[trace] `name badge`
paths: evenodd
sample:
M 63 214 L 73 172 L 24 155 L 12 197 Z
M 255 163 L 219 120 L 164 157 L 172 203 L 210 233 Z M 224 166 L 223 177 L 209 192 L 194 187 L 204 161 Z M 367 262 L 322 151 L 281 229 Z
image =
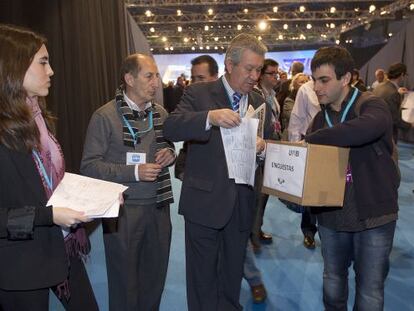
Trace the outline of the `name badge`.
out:
M 146 155 L 145 153 L 141 153 L 127 152 L 126 157 L 126 165 L 132 165 L 141 164 L 145 164 L 146 162 Z

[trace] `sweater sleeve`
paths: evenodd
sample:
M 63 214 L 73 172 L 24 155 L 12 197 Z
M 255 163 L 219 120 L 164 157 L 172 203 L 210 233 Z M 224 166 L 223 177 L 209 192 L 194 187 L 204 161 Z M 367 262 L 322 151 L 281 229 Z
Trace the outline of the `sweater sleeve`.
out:
M 305 140 L 309 143 L 338 146 L 339 147 L 358 147 L 375 141 L 381 137 L 387 130 L 391 130 L 392 124 L 392 120 L 391 115 L 385 103 L 377 98 L 373 98 L 362 104 L 359 116 L 350 120 L 337 124 L 333 127 L 320 129 L 310 134 L 306 135 Z

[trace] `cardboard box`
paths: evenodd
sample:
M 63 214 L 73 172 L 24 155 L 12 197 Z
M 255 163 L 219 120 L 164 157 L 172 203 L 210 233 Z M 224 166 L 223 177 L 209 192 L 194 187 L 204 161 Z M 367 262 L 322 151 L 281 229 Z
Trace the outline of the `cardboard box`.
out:
M 262 192 L 305 206 L 342 206 L 343 202 L 349 153 L 349 149 L 330 146 L 301 143 L 267 141 L 267 145 Z

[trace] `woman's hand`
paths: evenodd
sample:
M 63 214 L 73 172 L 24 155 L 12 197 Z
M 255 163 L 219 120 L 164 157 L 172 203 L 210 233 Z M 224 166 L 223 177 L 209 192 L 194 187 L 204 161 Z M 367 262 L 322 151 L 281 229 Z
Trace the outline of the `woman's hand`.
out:
M 83 214 L 85 213 L 68 208 L 62 207 L 54 207 L 52 208 L 53 212 L 53 221 L 56 225 L 69 228 L 69 227 L 73 226 L 82 222 L 87 222 L 92 220 Z

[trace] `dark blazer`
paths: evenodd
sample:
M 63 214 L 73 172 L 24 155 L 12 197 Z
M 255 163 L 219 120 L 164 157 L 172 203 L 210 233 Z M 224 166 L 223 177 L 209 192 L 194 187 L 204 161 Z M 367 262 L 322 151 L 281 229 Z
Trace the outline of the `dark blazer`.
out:
M 360 109 L 359 115 L 351 108 L 344 123 L 335 124 L 332 128 L 326 128 L 323 110 L 315 116 L 310 129 L 310 134 L 306 135 L 305 140 L 310 143 L 350 148 L 350 154 L 349 161 L 351 166 L 355 193 L 355 198 L 358 208 L 359 219 L 363 220 L 368 218 L 372 218 L 398 212 L 398 192 L 399 180 L 397 168 L 392 158 L 393 149 L 392 134 L 392 121 L 390 113 L 384 101 L 368 92 L 363 92 L 354 105 L 358 105 Z M 342 104 L 342 112 L 346 105 Z
M 219 127 L 214 126 L 206 132 L 206 123 L 208 110 L 227 108 L 231 109 L 231 104 L 221 79 L 213 82 L 193 84 L 187 87 L 178 107 L 166 120 L 164 124 L 164 135 L 166 139 L 173 141 L 186 141 L 190 142 L 187 153 L 184 177 L 179 207 L 179 213 L 185 216 L 188 221 L 217 229 L 223 227 L 231 217 L 237 198 L 239 206 L 240 225 L 245 231 L 251 227 L 253 214 L 254 202 L 253 188 L 245 185 L 236 185 L 234 181 L 228 178 L 228 173 L 224 150 Z M 257 107 L 264 102 L 260 95 L 252 92 L 248 96 L 250 105 Z
M 397 87 L 389 80 L 379 84 L 374 90 L 373 93 L 377 96 L 383 99 L 387 103 L 391 113 L 393 124 L 393 135 L 395 142 L 397 142 L 398 136 L 398 129 L 407 129 L 411 128 L 411 124 L 403 120 L 401 114 L 401 110 L 402 96 L 398 92 Z
M 0 144 L 0 273 L 0 288 L 8 290 L 27 290 L 51 287 L 58 284 L 67 278 L 68 266 L 61 228 L 53 224 L 52 209 L 46 206 L 47 200 L 40 176 L 30 153 L 22 153 L 11 150 Z

